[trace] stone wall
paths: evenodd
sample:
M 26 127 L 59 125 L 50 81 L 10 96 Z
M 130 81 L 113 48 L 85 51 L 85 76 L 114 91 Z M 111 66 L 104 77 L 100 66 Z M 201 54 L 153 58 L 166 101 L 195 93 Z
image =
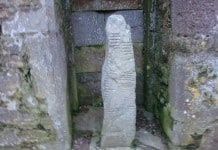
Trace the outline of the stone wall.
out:
M 217 77 L 218 73 L 217 62 L 217 46 L 216 42 L 217 34 L 217 3 L 213 0 L 208 1 L 204 0 L 196 1 L 192 0 L 184 1 L 172 0 L 171 2 L 159 0 L 145 3 L 145 8 L 147 12 L 153 14 L 145 17 L 146 23 L 145 42 L 147 53 L 147 77 L 148 75 L 147 86 L 147 109 L 154 112 L 160 120 L 162 128 L 169 140 L 170 149 L 201 149 L 214 150 L 217 145 L 217 131 L 218 133 L 217 114 L 218 109 L 217 102 Z
M 74 39 L 74 53 L 77 82 L 79 105 L 101 105 L 102 101 L 100 88 L 101 74 L 101 70 L 103 63 L 105 52 L 105 46 L 104 48 L 106 38 L 105 29 L 106 21 L 109 15 L 114 14 L 119 14 L 123 15 L 128 24 L 130 25 L 136 61 L 137 79 L 137 90 L 136 88 L 137 96 L 137 104 L 143 104 L 144 96 L 144 86 L 143 82 L 144 76 L 144 70 L 143 41 L 144 37 L 143 34 L 144 30 L 143 17 L 142 5 L 141 1 L 135 0 L 133 2 L 127 1 L 116 1 L 114 6 L 113 1 L 103 1 L 99 2 L 98 0 L 94 1 L 81 1 L 73 0 L 72 3 L 73 10 L 72 17 L 72 31 Z
M 218 146 L 217 139 L 218 126 L 217 121 L 218 105 L 217 101 L 218 97 L 217 84 L 218 80 L 217 77 L 218 73 L 217 48 L 216 41 L 218 29 L 217 28 L 217 11 L 218 6 L 215 0 L 207 0 L 179 2 L 174 0 L 172 3 L 172 28 L 174 43 L 176 45 L 175 50 L 171 64 L 170 91 L 170 99 L 169 103 L 171 108 L 171 116 L 174 121 L 174 124 L 172 130 L 167 132 L 172 141 L 173 145 L 180 146 L 187 148 L 198 149 L 206 149 L 211 150 Z
M 67 108 L 67 75 L 66 60 L 64 44 L 59 25 L 60 21 L 57 15 L 57 7 L 58 1 L 36 0 L 29 1 L 23 0 L 18 0 L 12 1 L 4 0 L 0 2 L 0 25 L 1 31 L 0 39 L 1 43 L 0 50 L 0 149 L 8 150 L 35 149 L 43 150 L 48 149 L 60 150 L 61 149 L 70 150 L 70 133 L 68 125 Z

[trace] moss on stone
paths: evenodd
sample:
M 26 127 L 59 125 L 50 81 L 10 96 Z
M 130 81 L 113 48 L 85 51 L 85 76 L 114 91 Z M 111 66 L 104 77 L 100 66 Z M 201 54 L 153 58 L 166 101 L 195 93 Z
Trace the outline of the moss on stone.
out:
M 94 46 L 89 46 L 79 47 L 75 48 L 75 65 L 76 71 L 77 73 L 90 72 L 100 72 L 101 70 L 102 65 L 105 51 L 103 45 L 96 45 Z
M 160 115 L 160 119 L 162 127 L 162 128 L 164 132 L 167 136 L 168 137 L 170 137 L 170 133 L 173 127 L 173 121 L 171 117 L 171 108 L 168 104 L 167 106 L 162 108 Z

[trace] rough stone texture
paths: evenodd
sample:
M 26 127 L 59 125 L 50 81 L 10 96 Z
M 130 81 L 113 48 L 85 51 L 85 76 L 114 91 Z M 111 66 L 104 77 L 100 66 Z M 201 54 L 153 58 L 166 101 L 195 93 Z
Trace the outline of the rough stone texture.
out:
M 192 149 L 206 149 L 211 150 L 216 149 L 217 145 L 217 136 L 214 135 L 217 133 L 217 86 L 217 48 L 217 11 L 218 5 L 217 1 L 213 0 L 205 1 L 207 0 L 172 0 L 170 4 L 170 0 L 161 0 L 156 3 L 146 3 L 146 10 L 145 12 L 147 25 L 145 24 L 146 29 L 145 48 L 148 49 L 147 58 L 147 73 L 148 77 L 147 82 L 148 96 L 146 104 L 151 104 L 148 110 L 155 112 L 155 115 L 159 117 L 163 130 L 169 138 L 169 149 L 177 150 Z M 172 23 L 170 17 L 172 15 Z
M 37 9 L 41 8 L 42 4 L 41 4 L 40 0 L 33 0 L 29 1 L 25 0 L 17 0 L 11 1 L 5 0 L 1 0 L 0 5 L 0 20 L 3 21 L 7 19 L 12 19 L 17 11 L 20 11 L 25 12 L 23 11 L 37 10 Z
M 75 48 L 75 63 L 77 75 L 78 89 L 79 104 L 82 105 L 86 105 L 90 104 L 93 105 L 100 104 L 102 99 L 101 92 L 100 83 L 101 85 L 101 70 L 103 63 L 105 52 L 105 48 L 102 46 L 89 46 L 87 47 L 79 47 Z M 136 65 L 137 80 L 136 87 L 136 102 L 139 106 L 140 105 L 144 103 L 144 76 L 143 71 L 144 67 L 143 58 L 144 60 L 143 51 L 143 44 L 141 43 L 133 43 L 135 61 Z
M 217 133 L 217 116 L 218 110 L 217 101 L 218 97 L 217 84 L 218 80 L 217 77 L 218 73 L 217 48 L 216 40 L 217 36 L 217 13 L 216 11 L 218 7 L 217 2 L 213 0 L 205 1 L 207 0 L 194 1 L 196 0 L 180 1 L 173 0 L 172 3 L 172 43 L 172 55 L 170 67 L 170 76 L 169 81 L 170 85 L 169 92 L 169 102 L 166 103 L 161 116 L 163 128 L 165 132 L 168 136 L 171 142 L 170 147 L 173 149 L 205 149 L 212 150 L 218 146 L 217 142 L 217 136 L 214 135 Z
M 100 149 L 100 148 L 97 144 L 100 140 L 100 138 L 98 137 L 92 137 L 91 140 L 89 150 L 93 150 Z
M 102 45 L 98 46 L 94 46 L 82 47 L 75 48 L 75 53 L 74 51 L 75 57 L 75 62 L 76 72 L 78 73 L 97 72 L 101 72 L 101 70 L 103 63 L 105 53 L 105 49 L 104 46 L 100 46 Z
M 217 22 L 217 20 L 215 14 L 215 10 L 217 10 L 215 6 L 215 1 L 213 0 L 173 0 L 172 3 L 172 27 L 173 31 L 175 34 L 186 35 L 201 34 L 199 33 L 207 34 L 214 27 Z
M 11 33 L 15 34 L 32 32 L 36 32 L 40 31 L 42 32 L 46 32 L 49 30 L 51 30 L 51 28 L 48 28 L 48 21 L 49 21 L 48 17 L 44 17 L 47 15 L 48 8 L 45 7 L 46 3 L 44 0 L 41 0 L 40 4 L 37 5 L 41 5 L 44 7 L 37 6 L 34 10 L 37 9 L 37 11 L 33 11 L 32 9 L 30 9 L 27 14 L 28 6 L 31 7 L 31 3 L 35 1 L 29 1 L 29 3 L 24 1 L 24 3 L 18 2 L 21 4 L 17 4 L 21 7 L 26 7 L 26 11 L 17 11 L 15 15 L 14 13 L 13 21 L 8 22 L 8 21 L 3 22 L 2 25 L 2 29 L 5 35 L 6 34 L 11 34 Z M 37 19 L 30 19 L 32 18 L 39 18 Z M 37 1 L 39 0 L 34 0 Z
M 218 96 L 217 85 L 218 81 L 217 77 L 218 73 L 218 61 L 217 57 L 210 54 L 204 53 L 200 53 L 194 55 L 188 56 L 184 56 L 176 55 L 172 63 L 171 72 L 170 97 L 171 111 L 171 115 L 172 119 L 176 121 L 173 125 L 172 130 L 168 130 L 168 134 L 174 145 L 180 146 L 182 145 L 191 146 L 190 142 L 193 144 L 193 148 L 198 148 L 201 142 L 203 143 L 208 140 L 212 143 L 212 139 L 217 137 L 210 137 L 210 134 L 217 132 L 217 126 L 218 100 L 217 102 Z M 208 145 L 201 144 L 206 148 Z M 218 146 L 214 142 L 214 146 Z
M 131 32 L 130 28 L 126 23 L 124 18 L 120 15 L 112 15 L 107 19 L 106 30 L 107 39 L 106 46 L 106 54 L 104 64 L 102 68 L 102 94 L 104 105 L 104 116 L 102 132 L 101 146 L 102 148 L 125 147 L 130 147 L 135 136 L 136 111 L 135 96 L 136 78 L 135 63 L 133 51 L 133 47 L 131 37 Z
M 75 46 L 79 46 L 96 45 L 101 45 L 103 44 L 105 40 L 104 27 L 104 15 L 100 13 L 94 12 L 74 12 L 72 16 L 72 24 L 73 26 L 72 30 L 74 38 L 74 42 Z
M 67 80 L 66 65 L 66 60 L 63 40 L 59 31 L 59 20 L 55 17 L 56 11 L 55 1 L 35 0 L 28 1 L 26 0 L 20 0 L 10 1 L 4 0 L 0 2 L 0 15 L 2 31 L 1 32 L 0 43 L 1 41 L 0 50 L 0 136 L 0 149 L 9 150 L 13 149 L 17 150 L 30 149 L 52 149 L 57 150 L 62 149 L 69 150 L 71 145 L 70 140 L 70 134 L 68 124 L 67 108 L 66 103 L 67 98 L 66 85 Z
M 98 142 L 99 144 L 100 138 L 98 137 L 92 137 L 91 140 L 89 150 L 101 150 L 101 147 L 100 149 Z M 105 148 L 105 150 L 138 150 L 138 149 L 127 147 L 118 147 L 114 148 Z
M 78 85 L 77 83 L 78 92 L 79 104 L 80 106 L 85 105 L 102 106 L 102 101 L 101 90 L 101 73 L 95 72 L 97 73 L 81 73 L 77 74 L 77 79 Z
M 105 44 L 105 37 L 106 37 L 105 33 L 105 29 L 106 19 L 112 13 L 107 13 L 87 12 L 76 12 L 72 14 L 72 27 L 73 25 L 72 31 L 74 36 L 74 40 L 75 46 L 100 45 Z M 126 11 L 118 11 L 114 13 L 123 15 L 126 20 L 126 22 L 130 25 L 132 32 L 132 41 L 135 42 L 143 42 L 143 11 L 141 10 L 130 10 Z
M 141 0 L 72 0 L 73 11 L 79 11 L 96 10 L 117 10 L 134 9 L 139 9 L 141 6 Z
M 89 111 L 80 113 L 73 118 L 73 122 L 74 122 L 76 130 L 83 131 L 90 131 L 94 134 L 98 132 L 101 132 L 102 127 L 103 115 L 103 111 L 102 107 L 100 108 L 92 107 L 88 107 L 88 110 Z
M 131 33 L 132 41 L 135 42 L 143 42 L 144 37 L 143 30 L 144 32 L 143 17 L 143 11 L 141 10 L 123 10 L 125 11 L 120 11 L 114 12 L 114 14 L 118 14 L 122 15 L 125 19 L 127 24 L 131 27 Z M 106 20 L 108 16 L 112 14 L 113 13 L 107 13 L 109 14 L 105 14 L 105 19 L 106 17 L 105 21 Z
M 136 132 L 136 142 L 137 146 L 141 147 L 142 149 L 149 150 L 167 150 L 166 145 L 165 146 L 161 138 L 158 136 L 153 135 L 147 132 L 146 130 L 142 129 Z

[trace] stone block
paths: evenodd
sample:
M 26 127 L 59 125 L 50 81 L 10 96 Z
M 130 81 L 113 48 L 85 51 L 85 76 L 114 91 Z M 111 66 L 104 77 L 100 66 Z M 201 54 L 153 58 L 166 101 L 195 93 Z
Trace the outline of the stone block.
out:
M 135 61 L 134 57 L 133 46 L 131 38 L 131 32 L 130 27 L 125 21 L 124 17 L 121 15 L 112 15 L 107 19 L 106 30 L 107 39 L 106 44 L 106 53 L 104 63 L 102 69 L 102 74 L 101 87 L 104 106 L 104 115 L 102 131 L 101 148 L 121 147 L 130 147 L 135 136 L 136 126 L 136 111 L 135 94 L 136 80 Z
M 152 135 L 152 134 L 147 132 L 146 130 L 142 129 L 140 129 L 140 130 L 136 132 L 136 141 L 137 145 L 141 146 L 142 147 L 144 148 L 142 149 L 149 149 L 154 150 L 152 149 L 159 150 L 167 150 L 166 145 L 165 146 L 161 138 L 162 137 L 160 137 L 157 135 Z
M 72 0 L 72 3 L 73 11 L 79 11 L 96 10 L 120 10 L 133 9 L 137 9 L 141 8 L 142 4 L 141 5 L 141 0 Z
M 106 22 L 105 21 L 107 17 L 113 13 L 106 13 L 88 12 L 76 12 L 72 14 L 72 22 L 73 30 L 72 30 L 74 38 L 74 42 L 75 46 L 101 45 L 105 43 L 106 38 L 105 31 L 105 26 Z M 115 14 L 119 14 L 123 15 L 127 22 L 130 26 L 131 27 L 131 31 L 132 41 L 135 42 L 143 42 L 143 35 L 144 30 L 143 23 L 143 11 L 141 10 L 130 10 L 126 11 L 118 11 L 114 12 Z
M 22 33 L 26 33 L 30 32 L 30 33 L 39 31 L 46 32 L 48 31 L 48 15 L 47 10 L 45 6 L 46 4 L 45 0 L 40 0 L 40 2 L 38 0 L 37 4 L 37 5 L 40 5 L 37 9 L 30 11 L 18 11 L 13 18 L 13 19 L 2 22 L 2 31 L 3 35 L 10 35 L 11 33 L 16 34 Z M 22 7 L 22 9 L 30 9 L 27 7 L 31 7 L 31 5 L 30 4 L 18 1 L 15 2 L 17 2 L 19 6 L 17 7 Z M 41 4 L 42 6 L 40 9 Z M 38 3 L 42 2 L 39 4 Z
M 32 122 L 31 118 L 32 119 L 28 114 L 23 114 L 15 110 L 11 110 L 11 111 L 6 108 L 4 108 L 0 107 L 0 122 L 4 124 L 16 125 L 17 124 L 24 124 L 25 122 L 29 122 L 29 124 L 31 120 Z
M 3 21 L 7 19 L 12 18 L 16 11 L 15 7 L 11 6 L 10 5 L 7 1 L 1 1 L 0 4 L 0 9 L 1 7 L 0 14 L 0 20 Z
M 101 45 L 104 43 L 105 39 L 104 27 L 105 23 L 104 20 L 104 16 L 102 13 L 92 12 L 76 12 L 72 14 L 72 21 L 74 41 L 75 46 L 80 46 L 97 45 Z
M 103 63 L 105 50 L 104 46 L 100 46 L 102 45 L 98 46 L 94 46 L 84 47 L 75 48 L 74 55 L 75 53 L 75 63 L 76 71 L 77 73 L 92 72 L 101 72 L 102 65 Z
M 200 147 L 204 150 L 215 150 L 217 148 L 218 144 L 217 140 L 218 138 L 218 127 L 216 126 L 209 128 L 207 132 L 206 132 L 202 138 L 200 145 Z
M 1 20 L 2 33 L 1 40 L 2 42 L 0 55 L 0 59 L 6 61 L 5 66 L 1 66 L 0 75 L 0 129 L 0 149 L 18 149 L 36 149 L 61 150 L 59 149 L 69 150 L 71 146 L 71 136 L 68 124 L 67 91 L 67 66 L 65 50 L 63 38 L 61 36 L 58 21 L 62 18 L 58 18 L 55 6 L 56 2 L 53 0 L 13 0 L 15 1 L 2 0 L 0 3 L 0 8 L 3 2 L 9 4 L 7 9 L 1 8 L 0 13 L 5 13 L 5 16 L 1 14 L 0 15 L 3 19 L 6 15 L 11 15 L 10 19 Z M 14 66 L 18 61 L 24 62 L 24 68 L 18 68 Z M 15 11 L 12 15 L 7 12 L 11 8 L 15 8 Z M 5 103 L 2 107 L 3 102 Z
M 97 72 L 95 73 L 83 73 L 77 74 L 77 79 L 78 85 L 77 83 L 78 91 L 79 105 L 100 105 L 102 103 L 101 92 L 101 73 L 97 73 Z
M 0 75 L 0 92 L 1 96 L 3 94 L 6 96 L 11 96 L 21 87 L 20 78 L 19 74 L 15 72 L 11 71 L 9 71 L 9 72 L 1 74 Z
M 63 40 L 60 35 L 56 33 L 44 34 L 40 34 L 26 35 L 26 38 L 24 40 L 25 44 L 24 49 L 27 53 L 29 57 L 29 62 L 28 62 L 31 67 L 31 75 L 34 80 L 35 97 L 42 100 L 46 102 L 48 106 L 47 110 L 45 110 L 49 115 L 50 119 L 52 120 L 52 124 L 55 129 L 55 133 L 57 138 L 53 141 L 53 144 L 45 143 L 46 149 L 59 149 L 63 148 L 68 150 L 70 146 L 70 135 L 68 123 L 67 108 L 67 101 L 66 103 L 67 97 L 67 84 L 66 86 L 67 81 L 66 58 L 64 49 L 63 44 Z
M 92 107 L 88 107 L 88 111 L 86 112 L 79 113 L 78 115 L 74 116 L 73 121 L 76 129 L 80 131 L 90 131 L 94 133 L 94 134 L 101 131 L 102 127 L 103 114 L 103 110 L 101 106 L 101 108 Z
M 4 133 L 4 135 L 0 135 L 0 149 L 5 149 L 7 147 L 12 147 L 20 145 L 22 143 L 22 139 L 16 135 L 17 134 L 12 132 L 10 133 Z
M 36 9 L 39 9 L 41 6 L 41 2 L 40 1 L 42 0 L 33 0 L 29 1 L 25 0 L 15 0 L 14 3 L 21 11 L 38 10 Z
M 199 147 L 201 142 L 204 142 L 203 147 L 211 147 L 204 141 L 209 141 L 208 144 L 214 139 L 213 134 L 217 132 L 217 123 L 218 115 L 217 117 L 218 109 L 218 90 L 217 92 L 218 82 L 218 60 L 216 56 L 210 54 L 204 53 L 199 53 L 188 56 L 184 56 L 177 54 L 174 58 L 171 65 L 170 90 L 170 100 L 167 114 L 171 114 L 170 117 L 173 120 L 177 120 L 172 122 L 172 126 L 164 129 L 169 129 L 166 132 L 173 144 L 174 145 L 179 146 L 188 147 L 192 146 L 194 149 Z M 165 126 L 168 124 L 166 122 Z
M 215 8 L 214 6 L 215 1 L 213 0 L 188 0 L 190 1 L 183 0 L 179 1 L 177 0 L 173 0 L 172 3 L 172 26 L 174 34 L 184 35 L 187 36 L 197 34 L 206 34 L 215 26 L 217 22 L 215 12 L 217 5 Z

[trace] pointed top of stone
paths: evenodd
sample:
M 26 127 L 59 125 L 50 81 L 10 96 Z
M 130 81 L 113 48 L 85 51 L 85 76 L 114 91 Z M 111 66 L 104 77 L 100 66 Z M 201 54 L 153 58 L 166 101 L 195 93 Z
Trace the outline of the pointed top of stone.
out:
M 106 29 L 111 31 L 118 32 L 122 29 L 126 29 L 127 27 L 126 21 L 125 20 L 123 16 L 121 15 L 110 15 L 107 20 Z

